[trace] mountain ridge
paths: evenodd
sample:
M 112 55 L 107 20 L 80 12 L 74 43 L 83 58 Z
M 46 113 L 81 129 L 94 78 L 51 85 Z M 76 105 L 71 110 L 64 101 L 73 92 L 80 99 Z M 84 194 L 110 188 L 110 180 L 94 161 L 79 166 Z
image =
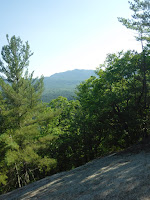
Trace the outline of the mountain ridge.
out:
M 80 84 L 83 80 L 84 81 L 92 76 L 96 76 L 95 71 L 95 70 L 76 69 L 74 70 L 69 70 L 64 72 L 56 73 L 52 75 L 49 77 L 44 77 L 44 91 L 42 97 L 42 101 L 45 102 L 49 102 L 53 99 L 57 98 L 58 96 L 62 96 L 68 98 L 66 99 L 71 100 L 75 99 L 72 97 L 75 96 L 75 93 L 74 93 L 76 86 Z
M 68 70 L 66 71 L 53 74 L 51 76 L 47 77 L 44 78 L 57 79 L 58 79 L 65 80 L 63 79 L 67 80 L 65 79 L 70 80 L 74 79 L 77 80 L 82 80 L 86 78 L 90 78 L 88 77 L 95 74 L 94 71 L 94 70 L 79 69 L 76 69 L 72 70 Z M 81 77 L 82 75 L 83 77 L 83 78 Z
M 85 80 L 89 78 L 91 77 L 89 76 L 93 76 L 95 75 L 95 71 L 93 70 L 82 70 L 77 69 L 73 70 L 69 70 L 64 72 L 56 73 L 52 75 L 49 77 L 44 77 L 44 85 L 46 89 L 48 86 L 53 87 L 55 87 L 55 85 L 53 83 L 54 80 L 54 83 L 60 82 L 65 83 L 69 82 L 72 83 L 80 83 L 80 82 Z M 50 83 L 53 85 L 48 85 L 47 87 L 47 83 L 48 84 Z M 62 86 L 63 85 L 59 85 L 60 89 Z

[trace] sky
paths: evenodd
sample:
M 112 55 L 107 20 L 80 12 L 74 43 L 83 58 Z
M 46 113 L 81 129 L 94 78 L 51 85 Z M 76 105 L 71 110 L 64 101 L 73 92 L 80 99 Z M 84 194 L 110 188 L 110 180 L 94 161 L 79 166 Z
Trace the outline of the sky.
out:
M 132 13 L 129 8 L 128 0 L 0 0 L 0 45 L 0 51 L 2 46 L 7 44 L 6 35 L 7 33 L 11 38 L 14 34 L 17 38 L 19 36 L 23 42 L 28 41 L 32 52 L 34 52 L 33 56 L 30 59 L 29 72 L 34 71 L 34 75 L 39 77 L 43 75 L 47 77 L 55 73 L 76 69 L 95 69 L 105 61 L 107 54 L 112 53 L 116 53 L 123 50 L 125 51 L 130 49 L 140 51 L 141 49 L 140 43 L 136 41 L 134 37 L 135 33 L 127 29 L 118 21 L 117 17 L 131 18 Z

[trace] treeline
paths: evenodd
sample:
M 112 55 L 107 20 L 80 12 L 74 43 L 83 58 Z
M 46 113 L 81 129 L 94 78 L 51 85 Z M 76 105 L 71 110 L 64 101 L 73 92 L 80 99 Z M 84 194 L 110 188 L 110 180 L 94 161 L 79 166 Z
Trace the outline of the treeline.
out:
M 127 147 L 149 136 L 150 130 L 150 118 L 149 114 L 150 104 L 150 52 L 149 48 L 150 38 L 150 32 L 149 28 L 150 22 L 150 16 L 149 12 L 150 4 L 148 1 L 144 1 L 134 0 L 134 4 L 130 3 L 130 7 L 134 12 L 132 20 L 128 20 L 121 18 L 118 19 L 127 27 L 137 31 L 142 47 L 142 53 L 134 51 L 120 52 L 117 54 L 109 54 L 106 59 L 105 63 L 97 70 L 96 75 L 81 83 L 76 90 L 76 100 L 67 100 L 67 98 L 59 97 L 46 104 L 41 101 L 41 96 L 43 89 L 43 77 L 40 79 L 33 79 L 33 74 L 29 74 L 27 68 L 29 63 L 29 59 L 32 54 L 28 42 L 24 44 L 19 37 L 13 36 L 10 40 L 7 35 L 7 40 L 8 44 L 3 47 L 1 52 L 2 58 L 0 62 L 0 71 L 3 77 L 0 80 L 1 93 L 0 91 L 0 193 L 4 193 L 25 185 L 29 183 L 40 179 L 48 175 L 65 170 L 69 170 L 85 163 L 97 157 L 113 151 L 118 151 Z M 5 77 L 8 82 L 3 81 Z
M 65 72 L 57 73 L 49 77 L 44 77 L 43 81 L 44 83 L 44 90 L 42 94 L 42 98 L 41 98 L 43 102 L 48 103 L 52 100 L 57 98 L 60 96 L 66 97 L 69 100 L 73 100 L 76 95 L 75 94 L 75 90 L 76 86 L 80 84 L 83 81 L 87 79 L 91 76 L 95 75 L 94 70 L 80 70 L 76 69 L 74 70 L 67 71 Z
M 55 88 L 47 90 L 44 89 L 43 93 L 42 94 L 41 100 L 46 103 L 47 103 L 53 100 L 54 99 L 58 98 L 60 96 L 66 97 L 68 100 L 72 100 L 75 99 L 75 95 L 76 96 L 74 92 L 75 89 L 74 88 L 70 89 L 66 88 L 62 88 L 56 89 L 58 88 L 54 89 Z

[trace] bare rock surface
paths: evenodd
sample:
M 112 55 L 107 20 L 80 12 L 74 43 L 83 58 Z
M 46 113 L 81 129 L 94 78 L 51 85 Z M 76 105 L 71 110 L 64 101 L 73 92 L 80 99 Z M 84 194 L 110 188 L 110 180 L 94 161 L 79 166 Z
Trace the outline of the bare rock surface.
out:
M 0 200 L 29 200 L 27 199 L 35 200 L 39 199 L 40 200 L 150 200 L 150 151 L 143 151 L 136 153 L 130 153 L 128 152 L 124 153 L 114 154 L 101 158 L 92 161 L 71 171 L 59 173 L 45 178 L 21 188 L 6 194 L 0 196 Z

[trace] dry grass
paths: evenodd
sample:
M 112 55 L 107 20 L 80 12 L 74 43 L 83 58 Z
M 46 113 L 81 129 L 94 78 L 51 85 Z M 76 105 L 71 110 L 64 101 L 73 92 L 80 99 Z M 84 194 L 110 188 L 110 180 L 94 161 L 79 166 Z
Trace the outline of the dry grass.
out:
M 45 200 L 146 200 L 150 199 L 150 155 L 149 146 L 144 145 L 145 149 L 135 145 L 133 149 L 129 149 L 125 152 L 117 154 L 113 154 L 99 159 L 97 159 L 73 170 L 66 172 L 59 173 L 36 182 L 22 188 L 0 196 L 0 200 L 25 200 L 29 199 L 36 200 L 34 199 Z

